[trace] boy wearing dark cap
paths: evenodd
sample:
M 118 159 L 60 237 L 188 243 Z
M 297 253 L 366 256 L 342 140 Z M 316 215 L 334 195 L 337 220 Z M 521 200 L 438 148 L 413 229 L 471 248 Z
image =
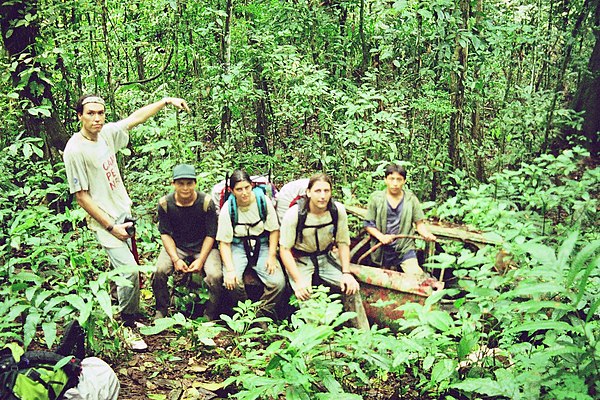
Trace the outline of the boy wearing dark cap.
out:
M 156 263 L 156 270 L 152 285 L 156 301 L 156 311 L 155 318 L 162 318 L 167 315 L 170 302 L 170 295 L 167 285 L 168 276 L 172 273 L 174 269 L 183 273 L 196 274 L 204 273 L 204 280 L 208 287 L 209 293 L 209 299 L 205 311 L 205 315 L 210 321 L 218 318 L 218 307 L 223 283 L 221 258 L 215 246 L 215 240 L 217 229 L 217 216 L 215 206 L 210 196 L 196 189 L 196 174 L 193 165 L 181 164 L 174 167 L 172 184 L 174 191 L 159 200 L 158 211 L 159 229 L 163 246 Z

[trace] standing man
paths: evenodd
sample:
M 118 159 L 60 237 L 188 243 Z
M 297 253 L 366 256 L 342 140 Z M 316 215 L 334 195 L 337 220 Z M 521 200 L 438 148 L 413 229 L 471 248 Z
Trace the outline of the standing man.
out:
M 438 239 L 428 229 L 424 223 L 424 215 L 419 200 L 410 190 L 404 188 L 407 173 L 404 167 L 396 164 L 391 164 L 386 167 L 384 181 L 386 185 L 386 190 L 374 192 L 371 196 L 368 203 L 368 210 L 363 224 L 367 232 L 372 236 L 371 246 L 380 242 L 384 245 L 372 253 L 371 258 L 374 264 L 378 266 L 396 270 L 400 267 L 405 273 L 420 276 L 425 275 L 417 262 L 414 240 L 410 238 L 395 239 L 394 235 L 412 235 L 415 223 L 417 232 L 427 241 L 434 241 Z
M 309 179 L 305 197 L 287 210 L 281 223 L 280 246 L 280 256 L 290 279 L 290 283 L 297 298 L 302 301 L 310 298 L 312 290 L 312 276 L 316 272 L 324 282 L 341 289 L 343 295 L 345 308 L 358 314 L 352 322 L 355 327 L 363 329 L 370 329 L 359 290 L 359 285 L 350 271 L 350 240 L 346 210 L 342 204 L 332 200 L 332 182 L 327 174 L 316 174 Z M 331 252 L 335 244 L 338 248 L 337 257 Z
M 204 271 L 205 279 L 209 292 L 209 299 L 204 314 L 207 319 L 212 320 L 219 318 L 218 307 L 223 283 L 221 259 L 218 250 L 215 245 L 215 239 L 217 231 L 217 217 L 215 205 L 209 195 L 196 190 L 196 174 L 193 165 L 181 164 L 174 167 L 172 185 L 175 191 L 159 199 L 158 212 L 159 230 L 163 245 L 156 264 L 156 271 L 154 275 L 153 288 L 156 300 L 156 319 L 166 317 L 171 297 L 167 285 L 168 275 L 172 273 L 174 269 L 183 273 L 200 273 Z M 188 264 L 189 259 L 194 260 Z
M 189 112 L 188 106 L 184 99 L 168 97 L 138 109 L 126 118 L 115 123 L 105 124 L 105 103 L 102 98 L 94 95 L 84 95 L 77 102 L 75 107 L 82 129 L 73 135 L 66 145 L 63 156 L 69 185 L 70 193 L 74 194 L 78 203 L 88 214 L 87 223 L 107 253 L 112 266 L 118 268 L 138 265 L 130 249 L 132 235 L 126 231 L 132 226 L 132 222 L 124 222 L 125 217 L 130 216 L 132 203 L 125 188 L 117 163 L 116 152 L 127 145 L 129 138 L 129 130 L 144 122 L 168 105 L 172 105 L 178 108 Z M 117 286 L 117 293 L 121 317 L 126 326 L 133 326 L 139 309 L 139 279 L 138 272 L 122 275 L 130 282 L 130 286 Z

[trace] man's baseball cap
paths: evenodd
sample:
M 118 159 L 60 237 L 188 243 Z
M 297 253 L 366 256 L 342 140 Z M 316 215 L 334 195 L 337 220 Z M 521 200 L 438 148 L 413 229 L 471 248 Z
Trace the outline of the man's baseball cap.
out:
M 187 164 L 180 164 L 176 166 L 175 166 L 173 170 L 173 179 L 174 181 L 180 179 L 192 179 L 196 180 L 196 175 L 194 166 Z

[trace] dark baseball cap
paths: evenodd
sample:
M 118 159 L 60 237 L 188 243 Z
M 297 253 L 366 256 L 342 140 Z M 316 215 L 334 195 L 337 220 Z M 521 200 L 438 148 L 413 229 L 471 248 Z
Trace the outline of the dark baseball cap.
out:
M 174 181 L 180 179 L 192 179 L 196 180 L 196 175 L 194 166 L 187 164 L 180 164 L 176 166 L 175 166 L 173 170 L 173 179 Z

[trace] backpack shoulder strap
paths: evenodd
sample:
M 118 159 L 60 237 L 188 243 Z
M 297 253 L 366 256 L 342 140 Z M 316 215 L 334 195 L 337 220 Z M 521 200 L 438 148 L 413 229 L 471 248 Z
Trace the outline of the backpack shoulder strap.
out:
M 301 243 L 303 239 L 302 233 L 304 229 L 306 221 L 308 210 L 307 203 L 307 199 L 304 195 L 295 202 L 298 207 L 298 218 L 296 228 L 296 243 Z
M 265 190 L 267 190 L 262 186 L 258 186 L 252 189 L 255 194 L 256 199 L 260 217 L 263 222 L 265 222 L 267 217 L 267 213 L 266 194 Z
M 207 195 L 205 195 L 203 203 L 203 210 L 204 212 L 208 212 L 208 210 L 212 201 L 211 197 Z
M 211 196 L 201 191 L 196 191 L 198 198 L 199 196 L 199 200 L 202 204 L 203 212 L 207 212 L 212 201 L 212 200 Z
M 330 214 L 332 218 L 333 228 L 333 235 L 335 241 L 335 239 L 337 234 L 338 222 L 338 209 L 335 203 L 335 200 L 332 198 L 330 202 L 330 206 L 329 208 Z
M 167 195 L 163 196 L 159 199 L 159 204 L 161 208 L 162 208 L 164 212 L 167 212 Z
M 235 198 L 235 196 L 229 196 L 228 203 L 228 209 L 231 221 L 233 231 L 234 230 L 235 232 L 235 228 L 238 222 L 238 217 L 237 202 Z

